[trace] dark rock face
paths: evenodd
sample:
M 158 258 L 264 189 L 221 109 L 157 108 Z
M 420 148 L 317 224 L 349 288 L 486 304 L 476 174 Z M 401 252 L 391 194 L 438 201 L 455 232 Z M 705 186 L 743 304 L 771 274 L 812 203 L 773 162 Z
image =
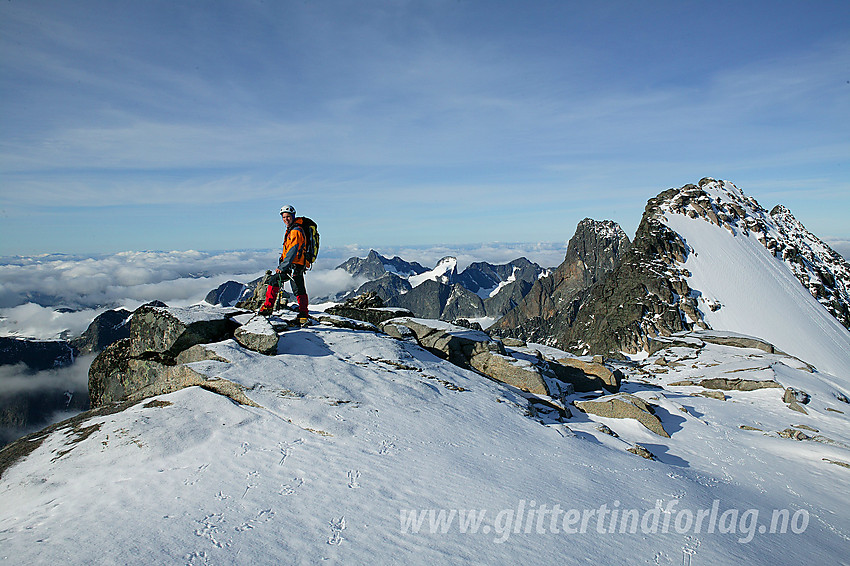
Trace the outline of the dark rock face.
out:
M 621 358 L 620 352 L 636 352 L 649 349 L 649 336 L 669 336 L 676 332 L 692 329 L 693 325 L 687 321 L 685 314 L 693 321 L 701 321 L 695 301 L 685 279 L 686 273 L 674 266 L 685 261 L 689 250 L 679 236 L 660 222 L 658 205 L 679 189 L 672 189 L 649 201 L 632 245 L 612 272 L 591 288 L 587 297 L 576 314 L 572 325 L 557 330 L 556 339 L 566 350 L 584 353 L 601 353 Z
M 78 412 L 89 409 L 89 401 L 87 391 L 73 386 L 69 388 L 42 388 L 35 390 L 26 390 L 0 395 L 0 447 L 16 439 L 29 429 L 44 425 L 49 417 L 58 411 Z
M 239 302 L 249 298 L 249 291 L 252 287 L 248 285 L 234 281 L 228 281 L 208 293 L 204 300 L 208 303 L 213 305 L 228 306 L 234 306 Z
M 388 306 L 397 306 L 405 308 L 416 314 L 416 316 L 423 318 L 440 319 L 443 308 L 452 292 L 451 286 L 432 280 L 428 280 L 414 288 L 406 294 L 391 298 L 387 302 Z
M 540 266 L 524 258 L 518 258 L 506 264 L 496 265 L 485 262 L 478 262 L 470 264 L 462 273 L 455 278 L 455 282 L 482 298 L 485 315 L 491 317 L 498 318 L 516 307 L 530 290 L 544 271 Z M 481 316 L 462 312 L 458 316 Z
M 483 302 L 479 296 L 461 285 L 456 283 L 451 286 L 450 294 L 446 300 L 439 317 L 440 319 L 448 321 L 464 317 L 472 317 L 472 318 L 485 316 L 486 312 Z
M 71 345 L 77 348 L 82 355 L 101 351 L 114 342 L 129 336 L 129 319 L 132 313 L 124 309 L 107 310 L 94 319 L 85 332 L 79 337 L 71 341 Z
M 420 274 L 429 270 L 416 262 L 407 262 L 396 256 L 395 258 L 389 259 L 379 254 L 375 250 L 371 250 L 365 259 L 354 257 L 339 265 L 336 269 L 342 269 L 349 273 L 355 277 L 364 277 L 370 280 L 381 278 L 386 272 L 392 272 L 406 276 Z
M 378 278 L 367 282 L 362 285 L 355 291 L 355 295 L 362 295 L 366 293 L 375 293 L 384 301 L 388 301 L 392 298 L 406 293 L 412 289 L 412 287 L 408 280 L 398 276 L 395 273 L 385 272 Z
M 71 365 L 78 353 L 77 349 L 68 342 L 63 340 L 49 341 L 11 337 L 0 337 L 0 365 L 11 365 L 23 363 L 32 371 L 41 371 Z
M 506 315 L 491 328 L 491 332 L 505 336 L 511 336 L 539 342 L 557 344 L 559 339 L 574 322 L 580 306 L 587 295 L 588 289 L 602 280 L 613 270 L 630 246 L 629 239 L 615 222 L 584 219 L 579 224 L 573 237 L 569 242 L 564 262 L 550 275 L 537 280 L 517 307 Z
M 45 381 L 37 374 L 43 371 L 67 367 L 73 364 L 79 351 L 66 341 L 44 341 L 0 336 L 0 365 L 19 365 L 8 375 L 0 376 L 0 446 L 8 443 L 22 435 L 27 429 L 44 424 L 51 415 L 58 411 L 78 411 L 87 409 L 89 405 L 87 391 L 75 383 L 58 383 L 54 380 Z

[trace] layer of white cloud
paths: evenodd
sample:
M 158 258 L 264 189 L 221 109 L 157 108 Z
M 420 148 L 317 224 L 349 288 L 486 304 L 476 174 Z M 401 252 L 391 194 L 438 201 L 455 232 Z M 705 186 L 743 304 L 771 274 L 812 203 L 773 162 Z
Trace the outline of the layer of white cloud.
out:
M 54 255 L 34 257 L 0 258 L 0 335 L 15 335 L 47 339 L 76 336 L 82 333 L 94 317 L 107 309 L 121 307 L 131 310 L 148 301 L 159 300 L 173 306 L 183 306 L 201 302 L 210 291 L 229 280 L 249 283 L 277 266 L 277 251 L 266 250 L 209 252 L 185 251 L 157 252 L 126 252 L 95 257 Z M 533 243 L 529 244 L 486 244 L 460 247 L 440 246 L 413 248 L 382 248 L 375 250 L 388 257 L 397 255 L 408 261 L 415 261 L 432 268 L 441 258 L 449 255 L 457 257 L 460 270 L 475 260 L 501 264 L 523 256 L 545 267 L 557 266 L 564 259 L 565 243 Z M 365 257 L 370 249 L 357 246 L 322 249 L 319 260 L 306 277 L 308 294 L 316 299 L 355 289 L 362 283 L 336 267 L 350 257 Z

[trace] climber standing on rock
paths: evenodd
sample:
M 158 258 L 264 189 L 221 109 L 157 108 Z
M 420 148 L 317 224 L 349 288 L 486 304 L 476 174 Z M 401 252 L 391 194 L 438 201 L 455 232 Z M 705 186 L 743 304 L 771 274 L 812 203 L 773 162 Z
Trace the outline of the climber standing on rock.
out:
M 285 281 L 289 279 L 298 304 L 298 315 L 297 322 L 302 325 L 309 324 L 308 299 L 304 279 L 304 273 L 310 266 L 309 262 L 308 237 L 302 222 L 302 218 L 296 219 L 294 206 L 286 205 L 280 209 L 281 217 L 286 226 L 280 263 L 274 273 L 267 277 L 268 284 L 264 304 L 260 307 L 259 315 L 271 315 L 277 295 Z

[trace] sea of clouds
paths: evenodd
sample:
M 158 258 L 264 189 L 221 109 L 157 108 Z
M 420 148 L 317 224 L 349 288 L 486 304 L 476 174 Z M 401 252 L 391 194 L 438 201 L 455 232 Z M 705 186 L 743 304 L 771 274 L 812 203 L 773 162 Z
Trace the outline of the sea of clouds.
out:
M 75 337 L 82 333 L 97 315 L 108 309 L 121 307 L 132 310 L 149 301 L 159 300 L 173 306 L 184 306 L 199 303 L 212 290 L 228 280 L 249 283 L 277 265 L 278 250 L 250 250 L 203 252 L 202 251 L 124 252 L 109 255 L 83 256 L 53 254 L 40 256 L 0 258 L 0 335 L 50 339 Z M 555 267 L 563 261 L 566 243 L 539 243 L 535 244 L 494 244 L 460 247 L 447 246 L 382 248 L 375 250 L 388 257 L 398 256 L 407 261 L 415 261 L 432 268 L 444 256 L 457 256 L 459 271 L 474 261 L 505 263 L 522 256 L 545 267 Z M 315 299 L 354 289 L 362 283 L 336 267 L 350 257 L 365 257 L 370 249 L 356 246 L 323 249 L 319 259 L 307 277 L 308 294 Z

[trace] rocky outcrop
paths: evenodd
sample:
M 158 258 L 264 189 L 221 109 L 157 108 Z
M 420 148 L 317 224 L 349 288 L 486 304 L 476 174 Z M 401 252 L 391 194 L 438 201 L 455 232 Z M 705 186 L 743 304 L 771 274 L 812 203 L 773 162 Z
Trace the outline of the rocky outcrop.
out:
M 123 308 L 121 309 L 107 310 L 94 319 L 83 334 L 70 342 L 73 347 L 77 348 L 81 355 L 99 352 L 116 341 L 129 336 L 129 320 L 131 312 Z
M 620 419 L 629 418 L 636 420 L 652 432 L 662 437 L 669 438 L 669 436 L 660 420 L 655 415 L 650 405 L 637 396 L 625 393 L 620 393 L 613 395 L 605 396 L 595 400 L 587 401 L 577 401 L 573 404 L 583 412 L 603 417 Z
M 568 245 L 564 262 L 551 274 L 536 281 L 519 305 L 491 327 L 490 332 L 500 336 L 509 336 L 552 345 L 559 345 L 569 334 L 581 306 L 587 297 L 588 289 L 602 281 L 616 267 L 630 246 L 629 239 L 618 225 L 611 221 L 597 221 L 587 218 L 580 222 Z
M 232 337 L 238 324 L 231 319 L 244 311 L 195 307 L 181 308 L 144 305 L 135 311 L 131 320 L 129 336 L 110 345 L 95 358 L 89 370 L 89 398 L 93 408 L 117 402 L 138 400 L 193 385 L 201 385 L 213 390 L 238 390 L 237 386 L 220 383 L 196 372 L 184 364 L 201 359 L 211 359 L 203 356 L 210 351 L 200 346 Z
M 649 201 L 631 247 L 609 276 L 593 287 L 576 315 L 573 325 L 558 337 L 558 345 L 563 349 L 583 354 L 592 353 L 621 357 L 621 352 L 635 353 L 649 348 L 649 337 L 666 336 L 701 325 L 701 318 L 685 278 L 689 274 L 674 266 L 685 261 L 689 249 L 678 235 L 661 223 L 660 205 L 677 190 L 673 189 Z
M 696 331 L 691 335 L 705 342 L 741 348 L 748 348 L 757 349 L 767 353 L 771 353 L 784 354 L 780 350 L 776 349 L 772 344 L 759 338 L 730 332 L 718 332 L 708 330 Z
M 524 391 L 539 395 L 548 395 L 548 390 L 539 369 L 532 365 L 510 357 L 500 342 L 493 340 L 483 332 L 437 321 L 403 317 L 390 320 L 382 324 L 382 330 L 392 336 L 403 337 L 412 335 L 421 346 L 438 356 L 464 368 L 474 369 L 495 380 L 512 385 Z
M 476 329 L 438 321 L 403 317 L 386 321 L 380 328 L 389 335 L 400 339 L 415 340 L 420 346 L 461 367 L 475 370 L 492 379 L 508 384 L 535 395 L 547 395 L 554 398 L 561 398 L 564 394 L 576 391 L 617 390 L 623 374 L 611 372 L 601 364 L 577 364 L 573 367 L 541 356 L 511 355 L 501 341 L 492 339 L 485 333 Z M 594 373 L 586 373 L 582 368 L 588 369 Z
M 326 314 L 366 322 L 373 325 L 378 325 L 387 320 L 404 316 L 413 316 L 412 312 L 407 309 L 396 307 L 385 307 L 382 297 L 375 291 L 362 294 L 347 300 L 343 305 L 335 305 L 326 309 Z
M 699 386 L 708 389 L 727 391 L 751 391 L 770 388 L 784 388 L 781 384 L 772 380 L 754 380 L 738 378 L 733 379 L 725 378 L 711 378 L 699 380 L 686 380 L 670 383 L 671 386 Z
M 277 332 L 265 317 L 257 315 L 253 315 L 249 320 L 235 330 L 234 335 L 234 339 L 241 345 L 247 349 L 268 355 L 274 355 L 277 351 L 279 337 Z
M 498 352 L 485 352 L 472 357 L 469 361 L 470 367 L 495 380 L 512 385 L 524 391 L 538 395 L 551 395 L 539 368 L 529 362 L 516 359 Z
M 777 235 L 765 234 L 761 239 L 762 243 L 773 252 L 775 257 L 783 259 L 791 268 L 797 278 L 828 311 L 847 328 L 850 329 L 850 263 L 802 225 L 785 206 L 777 205 L 768 213 L 775 223 Z
M 702 220 L 723 228 L 733 234 L 752 235 L 778 259 L 785 262 L 803 286 L 845 327 L 850 328 L 850 264 L 840 255 L 804 227 L 785 206 L 777 205 L 769 213 L 754 199 L 745 195 L 731 183 L 703 177 L 697 185 L 687 185 L 669 196 L 664 210 Z M 722 305 L 707 305 L 711 308 L 718 308 Z
M 585 361 L 575 358 L 560 358 L 555 361 L 557 365 L 549 364 L 560 374 L 567 374 L 560 368 L 572 368 L 580 372 L 570 372 L 566 375 L 559 376 L 562 380 L 572 383 L 576 391 L 583 392 L 605 389 L 611 391 L 617 391 L 625 375 L 618 369 L 612 370 L 605 366 L 601 360 L 595 361 Z
M 221 311 L 201 308 L 155 307 L 144 305 L 135 311 L 130 326 L 130 356 L 141 358 L 154 358 L 166 361 L 172 360 L 182 351 L 194 345 L 219 341 L 232 336 L 235 325 L 228 317 L 223 316 Z

